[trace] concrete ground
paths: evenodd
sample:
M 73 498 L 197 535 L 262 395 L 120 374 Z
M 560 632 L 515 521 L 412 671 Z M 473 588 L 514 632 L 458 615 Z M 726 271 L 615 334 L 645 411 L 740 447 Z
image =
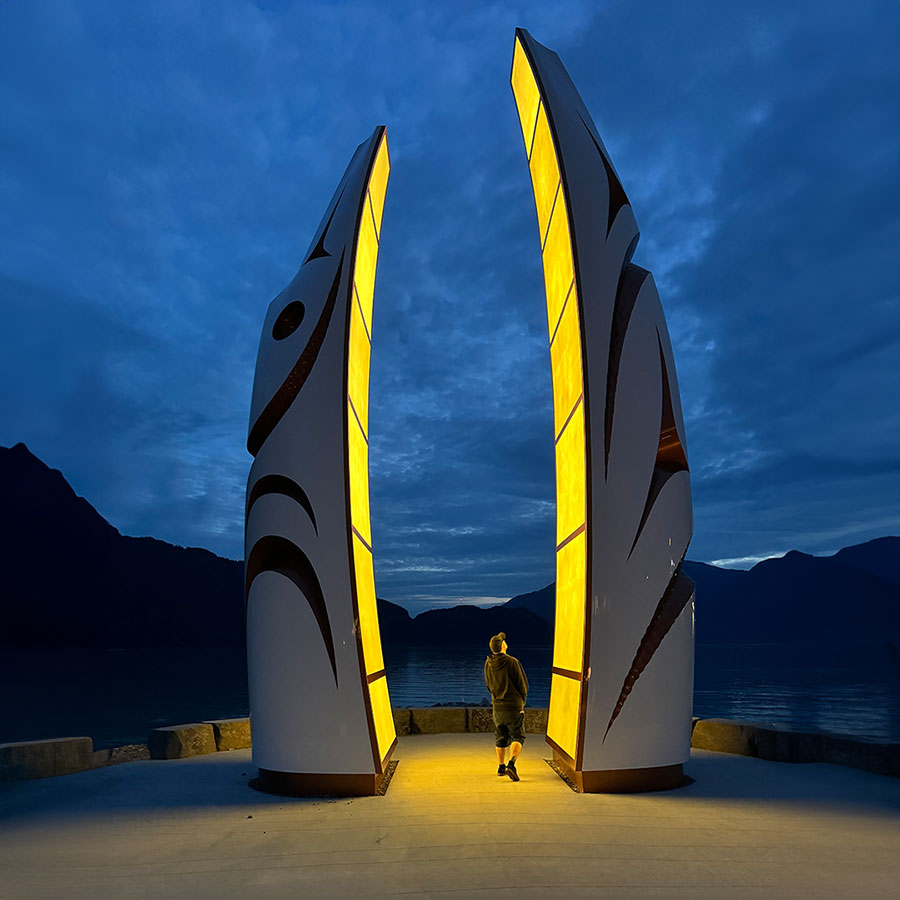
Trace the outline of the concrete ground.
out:
M 900 780 L 825 764 L 794 765 L 695 750 L 686 769 L 697 783 L 673 792 L 639 795 L 576 795 L 542 760 L 548 749 L 538 736 L 529 741 L 519 766 L 521 783 L 497 777 L 491 736 L 474 734 L 401 737 L 396 757 L 400 763 L 387 796 L 346 800 L 293 800 L 262 795 L 246 787 L 254 773 L 247 750 L 181 760 L 136 762 L 50 779 L 20 783 L 0 789 L 0 899 L 37 898 L 311 898 L 401 896 L 464 898 L 767 898 L 900 898 Z

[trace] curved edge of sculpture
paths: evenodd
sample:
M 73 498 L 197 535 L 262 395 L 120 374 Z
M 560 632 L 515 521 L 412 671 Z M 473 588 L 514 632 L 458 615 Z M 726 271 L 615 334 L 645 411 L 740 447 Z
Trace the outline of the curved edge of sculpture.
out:
M 245 577 L 249 691 L 254 763 L 260 772 L 255 787 L 287 795 L 368 795 L 378 792 L 396 741 L 382 652 L 374 584 L 368 484 L 368 403 L 374 285 L 390 159 L 384 126 L 356 149 L 296 276 L 269 306 L 260 342 L 251 403 L 248 449 L 255 458 L 248 478 L 245 537 Z
M 689 758 L 693 679 L 693 584 L 680 570 L 692 532 L 690 483 L 681 407 L 670 340 L 652 274 L 630 263 L 639 235 L 631 206 L 590 115 L 557 55 L 517 28 L 510 74 L 532 181 L 542 253 L 552 373 L 557 496 L 556 613 L 551 694 L 547 738 L 557 760 L 583 791 L 659 790 L 683 784 L 682 764 Z

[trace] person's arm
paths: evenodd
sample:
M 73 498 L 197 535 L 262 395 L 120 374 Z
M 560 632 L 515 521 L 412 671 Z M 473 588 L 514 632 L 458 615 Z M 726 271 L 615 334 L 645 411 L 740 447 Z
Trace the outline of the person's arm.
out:
M 488 675 L 489 669 L 488 665 L 488 661 L 486 658 L 484 668 L 484 679 L 486 687 L 489 693 L 493 694 L 492 693 L 491 687 Z
M 517 661 L 517 677 L 518 685 L 517 685 L 519 692 L 523 698 L 523 702 L 527 700 L 527 695 L 529 687 L 528 681 L 521 663 Z

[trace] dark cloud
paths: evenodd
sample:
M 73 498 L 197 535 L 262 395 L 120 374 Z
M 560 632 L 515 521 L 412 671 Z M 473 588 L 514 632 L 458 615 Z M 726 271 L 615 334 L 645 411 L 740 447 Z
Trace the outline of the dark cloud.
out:
M 381 121 L 388 125 L 393 160 L 375 306 L 370 423 L 373 527 L 379 593 L 415 608 L 464 598 L 484 601 L 539 587 L 553 579 L 554 496 L 549 356 L 533 204 L 508 80 L 513 28 L 521 24 L 559 52 L 597 120 L 643 228 L 637 259 L 657 275 L 675 347 L 694 476 L 696 560 L 752 558 L 796 548 L 819 553 L 897 529 L 900 359 L 897 248 L 900 244 L 897 16 L 886 4 L 533 3 L 373 4 L 48 3 L 0 5 L 0 300 L 4 311 L 2 444 L 25 440 L 121 529 L 240 556 L 247 414 L 258 332 L 268 300 L 290 279 L 353 149 Z

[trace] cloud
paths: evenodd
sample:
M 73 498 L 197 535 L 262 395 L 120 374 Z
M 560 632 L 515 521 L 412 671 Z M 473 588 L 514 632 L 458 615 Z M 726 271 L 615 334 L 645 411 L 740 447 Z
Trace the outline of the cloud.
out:
M 25 440 L 121 529 L 240 556 L 248 406 L 259 329 L 267 303 L 292 276 L 353 149 L 381 121 L 388 125 L 392 159 L 374 314 L 370 433 L 373 528 L 379 594 L 417 609 L 465 599 L 482 602 L 537 588 L 553 578 L 554 487 L 549 357 L 533 202 L 508 80 L 513 28 L 522 24 L 561 55 L 596 119 L 643 228 L 636 260 L 656 273 L 676 351 L 695 489 L 694 558 L 722 560 L 800 549 L 819 553 L 886 532 L 900 498 L 896 469 L 900 312 L 896 267 L 898 155 L 897 17 L 880 3 L 758 4 L 752 7 L 653 3 L 360 3 L 47 3 L 0 5 L 0 230 L 0 294 L 8 326 L 3 333 L 4 413 L 0 443 Z

